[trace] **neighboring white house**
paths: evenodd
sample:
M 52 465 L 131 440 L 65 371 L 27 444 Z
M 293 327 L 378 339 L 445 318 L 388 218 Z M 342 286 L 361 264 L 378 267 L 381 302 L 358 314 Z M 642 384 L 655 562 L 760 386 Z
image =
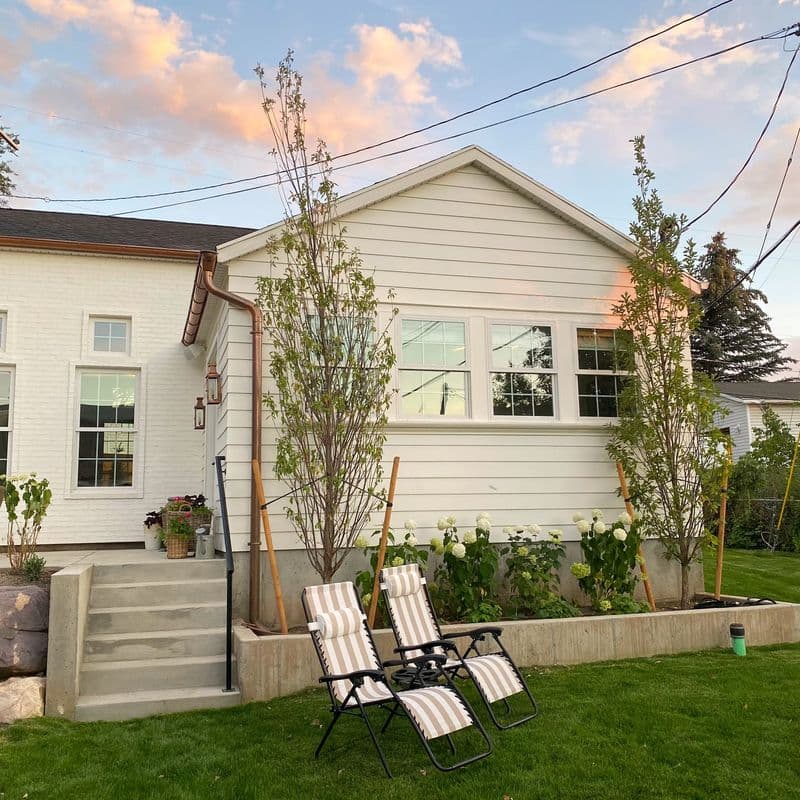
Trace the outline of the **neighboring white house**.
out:
M 393 305 L 400 310 L 392 331 L 398 358 L 385 459 L 402 458 L 394 510 L 395 525 L 414 517 L 423 543 L 430 539 L 438 517 L 454 513 L 460 526 L 471 526 L 478 512 L 489 512 L 500 540 L 503 526 L 524 523 L 563 528 L 567 539 L 578 539 L 571 521 L 574 512 L 599 507 L 615 515 L 622 510 L 614 465 L 606 455 L 607 424 L 614 419 L 620 382 L 615 356 L 616 321 L 610 309 L 631 284 L 627 265 L 636 247 L 626 236 L 480 148 L 469 147 L 340 199 L 339 215 L 383 296 L 392 288 L 396 296 L 380 310 L 387 321 Z M 234 548 L 245 560 L 250 528 L 251 359 L 252 325 L 247 313 L 201 290 L 199 251 L 217 251 L 216 285 L 253 300 L 256 279 L 267 271 L 266 240 L 281 224 L 258 230 L 43 212 L 0 210 L 0 404 L 9 403 L 9 414 L 0 414 L 0 444 L 10 472 L 34 470 L 51 479 L 55 497 L 41 539 L 43 546 L 140 543 L 141 519 L 169 495 L 203 491 L 217 504 L 211 463 L 215 453 L 227 458 L 227 491 Z M 272 509 L 273 532 L 290 600 L 311 575 L 300 542 L 278 505 Z M 222 404 L 207 409 L 205 432 L 193 431 L 192 409 L 211 361 L 222 375 Z M 273 478 L 275 432 L 265 412 L 261 460 L 268 498 L 285 491 Z M 654 588 L 662 596 L 675 595 L 676 571 Z M 263 591 L 264 619 L 270 619 L 269 591 Z M 261 356 L 268 375 L 268 342 Z
M 734 461 L 750 450 L 755 431 L 763 427 L 763 407 L 767 406 L 784 422 L 788 425 L 795 436 L 800 428 L 800 382 L 783 382 L 753 381 L 717 383 L 716 387 L 721 397 L 721 403 L 729 412 L 726 416 L 718 418 L 717 423 L 722 430 L 730 434 L 732 440 Z

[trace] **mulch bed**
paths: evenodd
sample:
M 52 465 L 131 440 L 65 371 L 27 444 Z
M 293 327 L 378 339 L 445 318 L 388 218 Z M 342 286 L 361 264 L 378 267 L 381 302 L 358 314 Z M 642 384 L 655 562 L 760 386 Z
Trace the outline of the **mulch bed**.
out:
M 42 577 L 38 582 L 32 582 L 23 573 L 19 574 L 11 572 L 10 568 L 0 568 L 0 586 L 14 586 L 35 585 L 45 588 L 49 587 L 52 575 L 59 570 L 55 568 L 44 570 Z

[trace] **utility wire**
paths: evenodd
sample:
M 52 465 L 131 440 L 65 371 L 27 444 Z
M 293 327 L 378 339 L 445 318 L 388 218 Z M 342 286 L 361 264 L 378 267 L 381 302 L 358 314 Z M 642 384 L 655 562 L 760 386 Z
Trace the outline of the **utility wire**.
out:
M 784 187 L 789 170 L 793 160 L 794 155 L 800 136 L 800 126 L 797 131 L 786 166 L 771 210 L 759 252 L 760 258 L 766 243 L 774 216 Z
M 571 98 L 464 131 L 424 142 L 419 144 L 337 166 L 332 169 L 344 169 L 403 154 L 486 130 L 590 98 L 652 78 L 719 56 L 726 54 L 748 45 L 762 41 L 785 38 L 789 35 L 785 30 L 746 40 L 722 49 L 661 69 Z M 234 195 L 279 185 L 281 181 L 277 181 L 191 199 L 114 213 L 110 216 L 121 216 L 200 202 L 205 200 Z M 800 31 L 800 22 L 795 26 Z M 282 174 L 276 171 L 272 176 Z
M 560 74 L 431 124 L 369 145 L 333 156 L 332 161 L 355 155 L 420 134 L 486 109 L 521 95 L 576 74 L 632 49 L 641 44 L 663 35 L 679 27 L 695 20 L 733 1 L 724 0 L 715 5 L 618 49 L 585 64 Z M 200 191 L 204 191 L 266 178 L 279 177 L 281 170 L 250 177 L 179 190 L 114 197 L 92 198 L 50 198 L 39 196 L 11 195 L 20 199 L 67 203 L 88 202 L 108 202 L 169 196 Z M 110 126 L 99 126 L 106 128 Z
M 777 268 L 783 260 L 791 247 L 800 229 L 794 231 L 794 233 L 791 238 L 787 243 L 785 249 L 777 259 L 759 286 L 759 289 L 762 290 Z M 800 370 L 798 370 L 798 374 L 800 377 Z
M 738 171 L 727 185 L 713 201 L 699 214 L 692 219 L 680 230 L 682 234 L 696 222 L 708 214 L 721 199 L 725 196 L 745 170 L 753 158 L 773 119 L 782 96 L 791 70 L 797 57 L 798 49 L 795 49 L 788 65 L 777 95 L 767 119 L 749 154 Z M 798 23 L 796 33 L 787 35 L 800 35 L 800 23 Z

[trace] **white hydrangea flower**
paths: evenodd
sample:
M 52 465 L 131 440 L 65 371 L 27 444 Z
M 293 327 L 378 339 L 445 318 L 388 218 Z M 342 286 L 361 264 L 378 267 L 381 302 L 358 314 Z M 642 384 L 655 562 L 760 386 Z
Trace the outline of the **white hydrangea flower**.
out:
M 624 529 L 620 528 L 616 528 L 613 532 L 614 537 L 620 542 L 624 542 L 627 538 L 627 533 Z
M 465 545 L 459 542 L 454 544 L 451 551 L 453 556 L 458 559 L 463 559 L 466 554 L 466 550 Z
M 577 524 L 579 522 L 585 519 L 582 513 L 578 512 L 575 512 L 572 517 L 572 521 Z
M 607 528 L 606 524 L 601 520 L 597 520 L 594 525 L 594 530 L 596 534 L 602 534 L 606 532 Z
M 403 558 L 399 556 L 397 556 L 392 559 L 391 566 L 396 567 L 403 565 L 405 563 Z
M 592 517 L 595 519 L 602 519 L 604 515 L 602 509 L 596 508 L 592 510 Z
M 430 545 L 434 550 L 438 550 L 442 548 L 443 544 L 441 539 L 437 537 L 433 537 L 430 541 Z
M 361 549 L 368 547 L 368 541 L 366 537 L 362 534 L 357 537 L 355 541 L 355 547 Z
M 463 536 L 463 540 L 464 544 L 474 544 L 477 540 L 477 536 L 475 532 L 471 530 L 467 530 Z
M 442 531 L 447 530 L 450 526 L 447 517 L 441 517 L 437 522 L 437 528 Z
M 490 532 L 491 528 L 490 520 L 486 517 L 479 517 L 476 523 L 476 529 L 486 532 Z
M 476 523 L 480 523 L 483 519 L 484 520 L 491 525 L 491 519 L 490 515 L 486 512 L 480 512 L 476 518 Z
M 582 519 L 577 522 L 576 526 L 579 533 L 583 535 L 589 533 L 591 526 L 588 520 Z
M 416 521 L 412 519 L 408 519 L 404 524 L 405 529 L 409 531 L 413 531 L 417 529 L 418 525 Z
M 622 512 L 617 520 L 626 527 L 632 525 L 632 519 L 630 515 L 626 512 Z
M 456 521 L 457 523 L 456 517 L 452 515 L 451 515 L 446 518 L 446 519 L 449 526 L 452 527 L 456 526 Z
M 556 543 L 560 543 L 562 539 L 563 535 L 563 531 L 559 529 L 552 529 L 548 531 L 548 535 L 552 541 Z
M 411 533 L 406 535 L 405 540 L 406 544 L 414 548 L 417 544 L 417 539 L 415 535 Z
M 525 527 L 525 531 L 531 538 L 535 538 L 541 534 L 541 527 L 536 524 L 530 524 Z
M 599 610 L 603 612 L 611 610 L 612 606 L 611 602 L 607 599 L 603 599 L 598 603 Z

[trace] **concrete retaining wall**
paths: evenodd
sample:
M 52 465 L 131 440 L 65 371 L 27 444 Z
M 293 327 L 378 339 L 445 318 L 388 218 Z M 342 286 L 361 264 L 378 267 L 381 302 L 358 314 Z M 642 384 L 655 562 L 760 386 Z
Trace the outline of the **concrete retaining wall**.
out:
M 744 623 L 748 646 L 800 642 L 800 605 L 779 603 L 773 606 L 767 606 L 573 618 L 569 619 L 510 621 L 495 623 L 503 629 L 502 642 L 520 667 L 562 665 L 699 651 L 729 646 L 729 625 L 734 622 Z M 310 637 L 306 633 L 258 637 L 246 628 L 236 627 L 234 641 L 239 686 L 244 702 L 261 701 L 294 693 L 305 688 L 319 686 L 320 668 Z M 390 630 L 377 630 L 374 635 L 382 659 L 393 658 L 394 638 Z M 446 626 L 444 630 L 462 630 L 481 625 Z
M 45 712 L 47 716 L 74 718 L 75 706 L 79 692 L 79 679 L 83 654 L 85 630 L 94 565 L 82 563 L 66 567 L 52 576 L 50 589 L 51 595 L 49 626 L 47 684 Z

